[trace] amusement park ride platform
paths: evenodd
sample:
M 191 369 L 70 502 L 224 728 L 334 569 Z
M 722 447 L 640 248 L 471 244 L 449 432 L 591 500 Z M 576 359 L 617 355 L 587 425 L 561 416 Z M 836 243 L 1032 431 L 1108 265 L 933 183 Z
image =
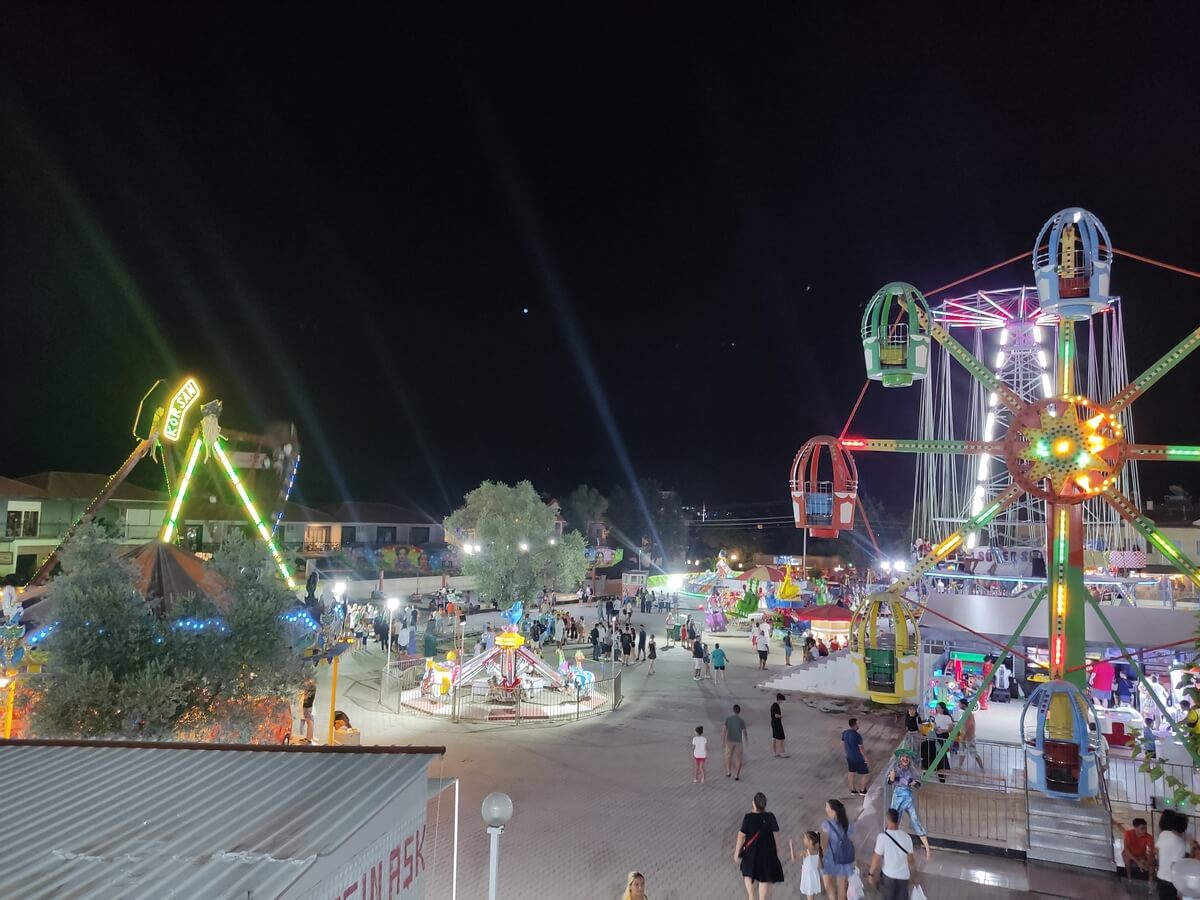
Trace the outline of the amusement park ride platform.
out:
M 880 702 L 897 703 L 910 696 L 920 642 L 916 621 L 932 612 L 910 591 L 934 568 L 966 548 L 968 539 L 1023 496 L 1043 500 L 1047 511 L 1047 586 L 1024 599 L 1033 602 L 1003 647 L 1009 653 L 1042 601 L 1046 599 L 1049 670 L 1052 679 L 1030 703 L 1040 708 L 1038 752 L 1045 738 L 1047 758 L 1063 743 L 1086 753 L 1089 703 L 1082 692 L 1087 676 L 1085 617 L 1090 609 L 1121 653 L 1126 646 L 1084 583 L 1084 501 L 1102 500 L 1187 577 L 1200 586 L 1200 568 L 1158 530 L 1118 486 L 1118 478 L 1129 462 L 1200 461 L 1200 446 L 1139 444 L 1127 439 L 1120 417 L 1135 401 L 1200 346 L 1200 328 L 1193 330 L 1142 374 L 1104 399 L 1082 395 L 1076 385 L 1078 358 L 1076 327 L 1107 307 L 1114 249 L 1102 223 L 1086 209 L 1070 208 L 1059 212 L 1042 227 L 1032 251 L 1007 262 L 1032 256 L 1040 310 L 1032 318 L 1056 332 L 1053 393 L 1040 399 L 1020 396 L 954 337 L 932 314 L 924 295 L 910 284 L 895 281 L 878 290 L 866 308 L 861 335 L 869 380 L 903 388 L 928 376 L 931 342 L 936 342 L 1007 411 L 1007 430 L 995 439 L 968 441 L 854 437 L 820 438 L 806 444 L 792 465 L 791 494 L 797 527 L 828 533 L 852 527 L 859 483 L 851 451 L 985 456 L 1002 461 L 1011 477 L 1006 488 L 976 505 L 963 527 L 941 540 L 885 592 L 871 595 L 856 613 L 849 644 L 857 667 L 859 687 Z M 826 449 L 832 474 L 822 481 L 816 455 Z M 979 688 L 990 690 L 990 677 Z

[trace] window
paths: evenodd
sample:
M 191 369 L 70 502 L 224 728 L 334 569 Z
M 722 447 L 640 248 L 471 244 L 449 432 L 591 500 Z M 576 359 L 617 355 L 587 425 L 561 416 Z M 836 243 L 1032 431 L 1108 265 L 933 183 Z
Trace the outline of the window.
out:
M 430 528 L 426 526 L 412 526 L 409 530 L 409 543 L 415 545 L 422 545 L 428 543 L 430 539 Z
M 304 542 L 306 546 L 313 547 L 317 549 L 327 549 L 331 541 L 331 530 L 330 526 L 316 526 L 310 525 L 305 528 Z
M 355 526 L 347 526 L 343 525 L 341 529 L 341 542 L 343 546 L 356 543 L 357 539 Z
M 6 531 L 6 537 L 36 537 L 38 533 L 40 510 L 9 510 L 7 514 Z
M 396 543 L 396 528 L 393 526 L 378 526 L 376 532 L 376 544 L 379 546 Z

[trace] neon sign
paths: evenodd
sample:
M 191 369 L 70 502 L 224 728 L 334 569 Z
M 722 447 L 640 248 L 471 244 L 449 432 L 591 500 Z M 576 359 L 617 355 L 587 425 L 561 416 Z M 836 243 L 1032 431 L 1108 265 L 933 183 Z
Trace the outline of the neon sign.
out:
M 181 435 L 186 414 L 199 397 L 200 393 L 200 387 L 194 378 L 188 377 L 175 393 L 169 404 L 161 437 L 171 442 L 176 442 Z

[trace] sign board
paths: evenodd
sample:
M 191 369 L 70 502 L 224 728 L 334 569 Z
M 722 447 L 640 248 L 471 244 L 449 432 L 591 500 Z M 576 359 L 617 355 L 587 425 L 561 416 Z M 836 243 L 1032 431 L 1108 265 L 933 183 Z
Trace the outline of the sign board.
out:
M 332 876 L 322 881 L 320 886 L 306 895 L 305 900 L 420 900 L 424 897 L 425 875 L 433 857 L 433 845 L 426 843 L 426 823 L 423 809 L 419 816 L 391 831 L 352 859 Z
M 187 412 L 200 396 L 200 387 L 194 378 L 188 377 L 174 394 L 167 409 L 162 434 L 163 439 L 174 442 L 182 435 L 185 416 Z

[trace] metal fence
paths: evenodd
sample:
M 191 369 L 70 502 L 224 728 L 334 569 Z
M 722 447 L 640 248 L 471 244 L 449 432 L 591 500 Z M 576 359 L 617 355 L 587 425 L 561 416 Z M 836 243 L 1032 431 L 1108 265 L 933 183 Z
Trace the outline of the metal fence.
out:
M 1006 847 L 1019 835 L 1025 814 L 1024 793 L 1025 775 L 1023 750 L 1019 745 L 977 740 L 973 746 L 963 743 L 952 746 L 937 770 L 928 777 L 913 794 L 918 814 L 930 838 L 974 842 Z M 935 737 L 909 733 L 899 746 L 913 751 L 918 756 L 914 764 L 922 773 L 931 762 L 941 744 Z M 884 780 L 885 810 L 893 805 L 893 787 L 886 782 L 890 767 L 879 775 Z

